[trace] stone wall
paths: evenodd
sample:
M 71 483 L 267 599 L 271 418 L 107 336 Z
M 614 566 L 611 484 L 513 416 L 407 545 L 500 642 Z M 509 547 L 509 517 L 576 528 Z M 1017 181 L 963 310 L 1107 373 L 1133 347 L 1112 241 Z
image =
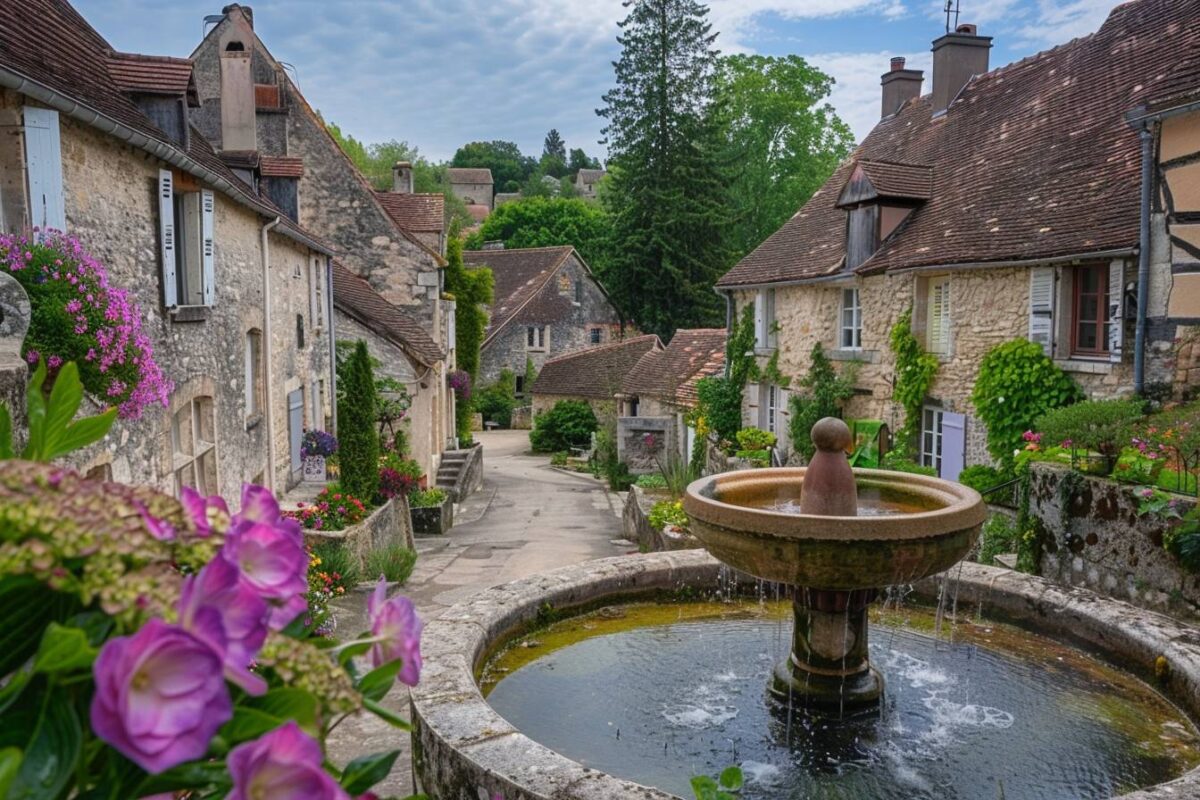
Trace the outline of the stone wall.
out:
M 1178 615 L 1196 617 L 1200 612 L 1200 578 L 1183 570 L 1175 558 L 1162 548 L 1162 538 L 1169 524 L 1153 515 L 1137 516 L 1136 488 L 1103 478 L 1085 476 L 1064 467 L 1036 464 L 1033 469 L 1029 511 L 1039 520 L 1045 532 L 1046 549 L 1040 566 L 1043 576 L 1068 586 L 1080 586 L 1133 604 Z M 1076 485 L 1069 493 L 1064 488 L 1064 478 Z M 1185 501 L 1185 509 L 1195 503 Z
M 700 542 L 688 533 L 679 533 L 653 528 L 649 522 L 649 515 L 653 507 L 657 502 L 671 499 L 667 492 L 649 492 L 635 485 L 628 491 L 622 514 L 623 531 L 626 538 L 637 543 L 641 552 L 654 552 L 701 548 Z
M 305 543 L 310 546 L 333 543 L 339 545 L 353 555 L 361 568 L 365 568 L 365 559 L 371 551 L 396 544 L 415 550 L 415 542 L 407 499 L 401 496 L 374 510 L 368 518 L 359 524 L 340 531 L 326 531 L 304 530 Z
M 560 401 L 575 401 L 587 403 L 592 409 L 596 416 L 601 428 L 611 428 L 615 425 L 617 418 L 617 402 L 612 399 L 600 399 L 582 396 L 537 394 L 532 397 L 532 419 L 536 420 L 538 416 L 550 410 Z M 519 427 L 514 423 L 513 427 Z
M 618 457 L 634 475 L 661 472 L 659 464 L 666 464 L 670 458 L 669 454 L 677 450 L 679 433 L 674 417 L 619 417 L 617 424 Z
M 21 355 L 21 349 L 31 316 L 31 307 L 25 291 L 16 280 L 5 272 L 0 271 L 0 404 L 8 410 L 14 433 L 14 449 L 21 447 L 26 391 L 29 372 L 29 367 Z

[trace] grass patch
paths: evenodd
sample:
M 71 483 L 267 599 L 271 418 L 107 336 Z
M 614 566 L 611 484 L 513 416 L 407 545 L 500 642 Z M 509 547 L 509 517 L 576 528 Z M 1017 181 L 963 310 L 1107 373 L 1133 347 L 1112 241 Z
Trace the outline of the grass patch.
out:
M 320 569 L 333 579 L 335 587 L 339 585 L 348 590 L 353 588 L 361 579 L 362 575 L 356 559 L 340 544 L 330 542 L 317 544 L 311 548 L 313 553 L 320 560 Z
M 401 545 L 396 544 L 373 550 L 366 556 L 366 573 L 373 580 L 378 576 L 382 574 L 387 581 L 393 581 L 401 584 L 405 583 L 413 571 L 417 558 L 416 552 Z

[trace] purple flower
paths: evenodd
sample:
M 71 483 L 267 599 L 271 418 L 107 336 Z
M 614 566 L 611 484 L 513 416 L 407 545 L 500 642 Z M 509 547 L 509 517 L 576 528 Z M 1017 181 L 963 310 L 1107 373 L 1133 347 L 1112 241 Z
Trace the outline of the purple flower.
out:
M 373 666 L 377 667 L 399 659 L 403 659 L 403 666 L 398 675 L 400 681 L 410 686 L 417 686 L 421 669 L 420 638 L 423 624 L 417 615 L 410 599 L 399 595 L 387 600 L 387 580 L 381 575 L 376 588 L 368 602 L 368 611 L 371 623 L 371 634 L 375 637 L 383 637 L 383 641 L 374 644 L 370 653 Z
M 39 351 L 31 349 L 25 354 L 26 361 L 30 364 L 35 365 L 39 362 L 41 357 Z
M 99 737 L 152 775 L 204 755 L 217 729 L 232 717 L 232 707 L 219 655 L 201 639 L 176 626 L 154 618 L 133 635 L 111 639 L 104 645 L 93 667 L 96 688 L 90 711 L 90 723 Z
M 245 520 L 273 525 L 280 519 L 281 513 L 278 503 L 270 489 L 258 485 L 244 484 L 241 502 L 241 509 L 235 517 L 234 523 Z
M 349 800 L 349 796 L 322 767 L 323 756 L 319 744 L 292 720 L 256 739 L 237 746 L 228 755 L 227 761 L 234 789 L 226 796 L 226 800 L 257 800 L 264 797 L 273 800 Z
M 267 689 L 265 681 L 248 669 L 267 636 L 268 607 L 266 601 L 252 588 L 241 581 L 238 569 L 219 557 L 210 562 L 197 574 L 186 577 L 182 584 L 179 605 L 179 620 L 181 626 L 205 642 L 222 657 L 226 677 L 252 695 L 262 695 Z
M 181 503 L 188 514 L 195 524 L 198 536 L 206 539 L 212 532 L 213 523 L 218 516 L 228 515 L 228 507 L 223 498 L 218 495 L 214 495 L 205 498 L 191 487 L 184 487 L 181 492 Z
M 240 571 L 242 580 L 268 602 L 271 607 L 269 625 L 272 630 L 283 630 L 306 606 L 303 596 L 307 589 L 307 555 L 304 549 L 298 526 L 292 520 L 282 520 L 279 525 L 243 520 L 232 525 L 219 555 Z M 288 522 L 295 526 L 295 532 L 283 523 Z

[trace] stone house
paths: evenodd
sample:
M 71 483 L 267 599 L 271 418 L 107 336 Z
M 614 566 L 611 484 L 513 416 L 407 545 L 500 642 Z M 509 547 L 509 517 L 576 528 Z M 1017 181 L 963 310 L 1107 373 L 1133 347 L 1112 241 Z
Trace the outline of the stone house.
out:
M 253 163 L 256 158 L 283 158 L 302 166 L 288 213 L 336 247 L 340 263 L 369 284 L 385 300 L 417 320 L 444 354 L 427 378 L 408 387 L 416 409 L 429 409 L 430 417 L 413 415 L 412 430 L 430 431 L 432 452 L 428 470 L 435 473 L 442 451 L 456 446 L 454 395 L 447 385 L 447 374 L 454 369 L 454 303 L 443 298 L 443 256 L 429 241 L 404 228 L 399 220 L 411 219 L 406 202 L 376 191 L 348 158 L 286 72 L 255 33 L 252 9 L 235 4 L 224 7 L 220 21 L 210 29 L 192 56 L 201 108 L 192 110 L 192 121 L 229 161 Z M 399 169 L 395 183 L 412 185 Z M 261 181 L 261 175 L 247 169 L 247 178 Z
M 697 384 L 701 379 L 723 374 L 725 361 L 726 333 L 724 329 L 678 329 L 666 347 L 649 350 L 626 375 L 619 392 L 620 416 L 618 427 L 618 450 L 632 472 L 656 470 L 656 459 L 678 458 L 685 462 L 689 460 L 696 433 L 687 421 L 688 414 L 698 403 Z
M 137 419 L 119 419 L 105 440 L 73 456 L 73 465 L 93 475 L 175 492 L 186 486 L 236 499 L 244 481 L 266 484 L 279 493 L 301 478 L 300 439 L 304 429 L 333 427 L 332 319 L 328 264 L 332 249 L 237 175 L 187 121 L 198 100 L 190 60 L 117 53 L 64 0 L 31 0 L 0 7 L 0 206 L 6 231 L 45 226 L 67 231 L 106 267 L 111 284 L 128 289 L 138 304 L 158 362 L 175 386 L 167 408 L 151 406 Z
M 603 178 L 607 175 L 607 171 L 603 169 L 581 169 L 576 174 L 574 180 L 574 185 L 579 194 L 582 198 L 591 200 L 596 198 L 597 186 Z
M 480 207 L 484 216 L 492 210 L 494 192 L 493 177 L 489 168 L 457 168 L 451 167 L 447 172 L 451 191 L 469 207 Z
M 623 321 L 606 292 L 572 246 L 520 249 L 490 249 L 464 252 L 466 266 L 484 266 L 491 269 L 494 277 L 494 298 L 487 330 L 481 348 L 479 383 L 495 382 L 504 368 L 512 370 L 517 379 L 517 394 L 525 396 L 524 375 L 529 361 L 538 372 L 551 358 L 621 339 L 623 335 Z
M 918 458 L 953 479 L 966 464 L 987 463 L 986 432 L 968 400 L 983 356 L 999 343 L 1024 336 L 1036 342 L 1094 398 L 1114 397 L 1161 386 L 1170 390 L 1180 334 L 1197 321 L 1181 306 L 1168 307 L 1173 281 L 1170 241 L 1162 208 L 1150 208 L 1148 236 L 1141 233 L 1142 144 L 1125 114 L 1158 94 L 1173 66 L 1200 53 L 1200 0 L 1138 0 L 1116 7 L 1098 32 L 989 72 L 990 40 L 967 24 L 933 42 L 933 93 L 921 95 L 922 75 L 897 58 L 882 79 L 882 119 L 852 155 L 794 217 L 724 276 L 717 286 L 739 309 L 754 306 L 760 365 L 777 353 L 780 372 L 795 379 L 806 374 L 812 347 L 819 342 L 833 360 L 858 361 L 857 393 L 846 409 L 847 418 L 880 419 L 896 430 L 904 412 L 891 400 L 895 366 L 888 333 L 901 315 L 911 309 L 914 332 L 941 362 L 923 410 Z M 778 432 L 786 449 L 785 388 L 768 382 L 748 389 L 744 410 L 747 423 Z M 1199 185 L 1187 169 L 1190 191 Z
M 548 360 L 543 366 L 531 390 L 533 417 L 545 412 L 561 400 L 580 400 L 588 403 L 604 427 L 615 427 L 619 409 L 619 392 L 629 373 L 647 356 L 662 351 L 662 344 L 656 335 L 650 334 L 589 348 Z

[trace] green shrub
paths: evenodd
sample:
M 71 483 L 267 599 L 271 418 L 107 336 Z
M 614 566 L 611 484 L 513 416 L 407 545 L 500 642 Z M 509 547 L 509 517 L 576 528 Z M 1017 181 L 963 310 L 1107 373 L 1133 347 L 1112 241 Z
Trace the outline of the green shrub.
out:
M 981 532 L 979 562 L 989 566 L 995 566 L 995 556 L 1007 553 L 1016 553 L 1018 549 L 1018 540 L 1016 527 L 1005 515 L 997 514 L 990 517 L 984 524 Z
M 595 446 L 591 459 L 592 473 L 599 477 L 606 479 L 609 487 L 613 492 L 627 491 L 634 481 L 634 477 L 629 473 L 627 465 L 619 460 L 618 450 L 614 430 L 610 427 L 597 430 L 595 434 Z
M 770 462 L 770 451 L 766 450 L 756 450 L 746 449 L 735 451 L 735 457 L 751 461 L 753 466 L 761 468 L 769 466 Z
M 742 405 L 744 388 L 747 382 L 757 371 L 753 353 L 756 339 L 753 304 L 748 304 L 734 328 L 726 347 L 727 376 L 704 378 L 697 382 L 697 389 L 699 416 L 704 422 L 703 427 L 714 432 L 722 442 L 732 442 L 742 424 Z
M 739 430 L 736 435 L 736 440 L 741 450 L 747 450 L 764 451 L 775 446 L 777 442 L 777 438 L 775 434 L 752 427 Z
M 516 407 L 515 392 L 515 377 L 513 371 L 504 368 L 496 382 L 480 390 L 473 395 L 473 410 L 481 414 L 485 422 L 493 422 L 505 428 L 510 427 L 512 411 Z
M 311 548 L 312 555 L 320 561 L 319 568 L 332 578 L 335 586 L 340 586 L 346 589 L 352 589 L 362 580 L 362 575 L 357 559 L 346 547 L 339 543 L 329 542 L 320 542 Z
M 821 419 L 827 417 L 840 417 L 844 403 L 854 394 L 854 380 L 857 369 L 857 361 L 840 377 L 820 344 L 816 343 L 811 350 L 809 372 L 798 384 L 800 390 L 792 393 L 789 399 L 790 414 L 789 429 L 793 448 L 809 461 L 816 453 L 810 437 L 812 427 Z M 744 445 L 744 449 L 759 449 Z
M 895 433 L 896 448 L 906 452 L 913 447 L 919 433 L 923 406 L 940 363 L 936 356 L 925 351 L 921 343 L 911 331 L 911 308 L 903 313 L 890 332 L 889 345 L 895 356 L 895 381 L 893 391 L 893 399 L 905 409 L 905 423 Z
M 653 505 L 648 516 L 649 525 L 655 530 L 660 530 L 668 524 L 684 528 L 688 526 L 689 520 L 682 508 L 682 502 L 677 500 L 662 500 Z
M 1082 398 L 1082 392 L 1072 379 L 1048 358 L 1038 344 L 1021 338 L 996 346 L 984 356 L 970 400 L 987 428 L 988 453 L 1006 469 L 1012 469 L 1015 452 L 1023 448 L 1023 434 L 1032 428 L 1034 421 L 1050 410 L 1071 404 Z
M 350 356 L 338 368 L 338 420 L 340 484 L 348 494 L 371 501 L 378 494 L 380 442 L 376 427 L 375 384 L 370 358 L 365 341 L 359 340 Z
M 569 451 L 558 451 L 551 455 L 550 465 L 562 467 L 566 466 L 568 461 L 569 455 Z
M 923 466 L 908 458 L 905 451 L 897 449 L 890 451 L 883 456 L 881 468 L 887 470 L 937 477 L 936 468 Z
M 530 442 L 535 452 L 554 452 L 588 445 L 592 434 L 597 431 L 599 424 L 594 413 L 589 404 L 583 401 L 562 400 L 556 403 L 550 410 L 538 415 L 534 421 L 534 427 L 530 434 Z
M 374 581 L 379 575 L 383 575 L 386 580 L 404 584 L 410 576 L 414 568 L 417 558 L 417 552 L 398 544 L 394 544 L 371 550 L 366 557 L 366 574 Z
M 1133 434 L 1135 423 L 1141 418 L 1144 406 L 1141 400 L 1100 400 L 1082 402 L 1049 411 L 1038 418 L 1032 427 L 1042 435 L 1042 444 L 1063 446 L 1068 449 L 1095 452 L 1110 458 L 1116 457 L 1129 443 Z
M 958 478 L 958 482 L 981 493 L 1015 479 L 1015 473 L 1006 472 L 989 465 L 972 465 L 963 469 Z
M 438 488 L 433 488 L 426 490 L 419 490 L 414 492 L 409 495 L 409 503 L 411 508 L 420 508 L 435 507 L 439 506 L 447 499 L 448 495 L 445 490 Z
M 643 474 L 636 479 L 635 484 L 641 488 L 651 490 L 663 490 L 667 488 L 667 480 L 663 475 L 657 473 L 653 474 Z

